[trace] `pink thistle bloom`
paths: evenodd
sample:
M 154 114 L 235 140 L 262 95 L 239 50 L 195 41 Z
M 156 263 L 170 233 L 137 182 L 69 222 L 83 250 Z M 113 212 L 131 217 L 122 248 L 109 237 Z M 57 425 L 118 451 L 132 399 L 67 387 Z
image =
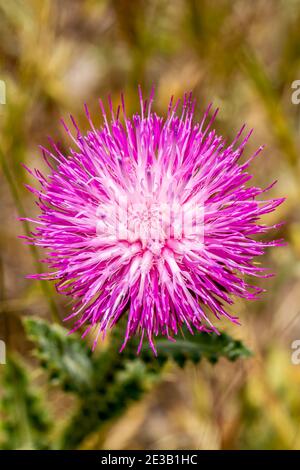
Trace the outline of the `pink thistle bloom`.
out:
M 259 217 L 274 210 L 284 199 L 259 200 L 260 196 L 269 188 L 263 189 L 245 184 L 253 177 L 246 171 L 252 159 L 261 151 L 262 146 L 244 163 L 238 163 L 251 133 L 243 137 L 244 125 L 230 145 L 211 128 L 217 112 L 209 119 L 210 105 L 199 124 L 193 122 L 195 103 L 185 94 L 181 111 L 178 104 L 171 100 L 166 119 L 152 112 L 153 91 L 147 104 L 140 92 L 141 112 L 130 119 L 126 115 L 123 96 L 121 105 L 115 114 L 110 100 L 110 122 L 100 101 L 104 122 L 100 130 L 94 127 L 86 107 L 86 112 L 91 128 L 84 136 L 72 117 L 76 136 L 64 125 L 75 146 L 66 157 L 52 140 L 52 151 L 43 147 L 43 154 L 51 173 L 45 177 L 37 169 L 33 174 L 40 184 L 40 190 L 28 187 L 37 197 L 41 214 L 35 222 L 38 226 L 28 241 L 47 250 L 47 258 L 43 261 L 50 266 L 50 273 L 29 277 L 56 280 L 58 292 L 71 296 L 75 301 L 72 313 L 67 319 L 76 318 L 73 331 L 87 324 L 84 335 L 92 329 L 96 330 L 95 346 L 99 336 L 115 325 L 122 315 L 127 317 L 127 325 L 123 347 L 134 334 L 140 335 L 139 351 L 146 333 L 151 348 L 155 353 L 154 337 L 161 334 L 172 340 L 184 324 L 190 332 L 217 331 L 211 321 L 211 313 L 218 318 L 223 316 L 238 324 L 237 318 L 230 315 L 225 309 L 224 304 L 233 304 L 232 296 L 254 300 L 262 290 L 245 281 L 246 276 L 268 277 L 266 270 L 253 261 L 264 253 L 266 246 L 280 245 L 281 241 L 259 241 L 257 235 L 266 233 L 271 227 L 259 224 Z M 121 108 L 123 112 L 123 119 L 119 116 Z

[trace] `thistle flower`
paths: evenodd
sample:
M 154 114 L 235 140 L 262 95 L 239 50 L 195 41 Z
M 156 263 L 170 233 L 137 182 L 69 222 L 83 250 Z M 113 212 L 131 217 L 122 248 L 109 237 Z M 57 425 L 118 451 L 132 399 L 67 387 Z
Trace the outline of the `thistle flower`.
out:
M 50 174 L 46 176 L 36 169 L 32 174 L 40 184 L 40 190 L 28 187 L 37 197 L 41 214 L 35 222 L 38 226 L 28 241 L 47 250 L 47 258 L 43 261 L 49 265 L 51 272 L 30 277 L 55 280 L 58 292 L 71 296 L 75 300 L 72 313 L 67 319 L 75 318 L 74 330 L 86 326 L 83 336 L 91 330 L 95 330 L 95 347 L 99 334 L 104 335 L 122 317 L 126 317 L 127 325 L 123 346 L 134 335 L 140 335 L 139 351 L 145 335 L 155 353 L 154 337 L 160 334 L 173 340 L 184 324 L 191 333 L 198 331 L 217 331 L 211 317 L 225 317 L 238 324 L 238 319 L 225 310 L 225 304 L 233 304 L 233 296 L 251 300 L 256 299 L 261 289 L 248 283 L 249 276 L 268 277 L 267 271 L 255 262 L 255 257 L 263 254 L 267 246 L 281 244 L 280 240 L 270 242 L 258 240 L 256 236 L 263 234 L 272 228 L 258 223 L 261 216 L 272 211 L 281 203 L 282 199 L 260 200 L 260 196 L 269 188 L 263 189 L 245 184 L 252 178 L 247 170 L 252 159 L 261 152 L 262 146 L 244 163 L 239 162 L 251 132 L 243 136 L 245 125 L 229 145 L 212 128 L 217 111 L 209 118 L 211 105 L 206 111 L 200 123 L 192 122 L 195 104 L 190 95 L 185 95 L 180 111 L 180 100 L 174 104 L 172 98 L 165 119 L 152 111 L 153 91 L 147 104 L 140 91 L 141 112 L 130 119 L 126 114 L 123 95 L 116 116 L 110 99 L 110 119 L 106 114 L 102 101 L 100 101 L 104 122 L 100 129 L 95 128 L 86 106 L 90 130 L 84 136 L 71 116 L 76 135 L 62 122 L 75 147 L 66 156 L 51 139 L 51 150 L 42 148 L 44 158 L 50 169 Z

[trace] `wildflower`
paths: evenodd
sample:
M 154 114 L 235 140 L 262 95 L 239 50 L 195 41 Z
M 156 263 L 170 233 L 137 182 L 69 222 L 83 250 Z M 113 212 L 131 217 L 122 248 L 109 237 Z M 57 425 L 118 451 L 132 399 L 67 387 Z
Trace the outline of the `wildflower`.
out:
M 31 277 L 55 280 L 58 292 L 71 296 L 75 300 L 72 313 L 67 319 L 75 318 L 74 330 L 86 326 L 83 336 L 92 329 L 96 330 L 95 346 L 100 334 L 104 335 L 124 315 L 128 321 L 123 346 L 135 334 L 140 336 L 139 351 L 145 335 L 155 353 L 154 337 L 161 334 L 172 340 L 184 324 L 191 333 L 198 331 L 217 331 L 211 317 L 225 317 L 238 324 L 238 319 L 225 310 L 225 304 L 232 305 L 234 296 L 251 300 L 256 299 L 261 289 L 248 283 L 249 276 L 268 277 L 267 271 L 255 262 L 255 258 L 263 254 L 267 246 L 280 245 L 280 241 L 260 241 L 257 237 L 272 228 L 258 223 L 261 216 L 272 211 L 281 203 L 282 199 L 259 200 L 266 189 L 246 185 L 252 177 L 247 171 L 251 160 L 261 152 L 262 146 L 244 163 L 239 162 L 251 132 L 244 136 L 244 125 L 230 145 L 211 128 L 217 111 L 209 118 L 211 105 L 206 111 L 200 123 L 194 123 L 193 118 L 195 104 L 190 95 L 185 95 L 181 109 L 179 101 L 174 104 L 171 100 L 166 118 L 161 117 L 152 111 L 153 91 L 147 104 L 140 92 L 141 112 L 130 119 L 126 114 L 123 97 L 116 116 L 111 102 L 109 119 L 100 100 L 104 123 L 100 129 L 96 129 L 86 108 L 90 131 L 83 135 L 72 117 L 75 136 L 64 123 L 66 131 L 76 146 L 65 156 L 57 145 L 51 140 L 51 150 L 43 148 L 43 154 L 51 173 L 45 177 L 38 169 L 32 173 L 41 185 L 40 189 L 29 188 L 37 197 L 41 214 L 36 221 L 37 227 L 29 242 L 48 250 L 45 261 L 51 272 Z

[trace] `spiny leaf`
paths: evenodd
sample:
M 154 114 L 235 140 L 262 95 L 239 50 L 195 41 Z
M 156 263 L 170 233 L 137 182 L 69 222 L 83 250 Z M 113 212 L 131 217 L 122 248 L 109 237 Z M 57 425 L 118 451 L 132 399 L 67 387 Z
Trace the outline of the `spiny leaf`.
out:
M 251 356 L 251 352 L 240 340 L 236 340 L 226 333 L 199 333 L 191 334 L 186 327 L 181 327 L 182 336 L 177 336 L 173 342 L 162 336 L 158 336 L 155 341 L 155 346 L 158 354 L 155 358 L 149 345 L 144 344 L 139 357 L 152 368 L 159 366 L 163 366 L 166 361 L 170 359 L 174 361 L 181 367 L 189 360 L 195 363 L 199 363 L 203 357 L 212 363 L 217 362 L 219 358 L 223 357 L 231 361 L 241 358 L 246 358 Z M 112 334 L 112 345 L 115 350 L 119 350 L 122 343 L 125 329 L 125 325 L 121 322 Z M 139 338 L 133 338 L 128 344 L 121 355 L 125 359 L 134 359 L 136 356 L 136 352 L 139 342 Z
M 122 353 L 118 353 L 124 333 L 124 326 L 121 322 L 112 333 L 109 348 L 103 353 L 92 358 L 95 371 L 95 390 L 87 395 L 75 414 L 65 432 L 62 443 L 62 448 L 73 448 L 79 446 L 88 435 L 96 431 L 100 431 L 107 423 L 123 413 L 131 402 L 139 400 L 152 383 L 160 378 L 164 364 L 170 359 L 175 361 L 181 367 L 189 360 L 198 363 L 203 357 L 213 363 L 217 361 L 221 356 L 231 360 L 235 360 L 240 357 L 248 357 L 251 353 L 241 342 L 233 339 L 228 335 L 224 333 L 220 335 L 203 333 L 191 335 L 187 330 L 183 330 L 185 337 L 173 343 L 166 339 L 160 338 L 156 341 L 158 356 L 154 357 L 153 352 L 146 345 L 142 350 L 140 356 L 135 355 L 138 344 L 138 338 L 133 338 Z
M 112 330 L 109 344 L 106 350 L 99 353 L 91 354 L 89 348 L 77 335 L 67 336 L 67 330 L 56 325 L 51 325 L 44 321 L 31 318 L 25 321 L 26 329 L 37 348 L 37 354 L 42 362 L 42 366 L 49 374 L 51 379 L 55 373 L 56 380 L 64 389 L 76 393 L 79 399 L 77 408 L 61 438 L 60 448 L 69 449 L 78 447 L 89 434 L 100 430 L 109 422 L 124 412 L 131 402 L 139 400 L 152 382 L 159 379 L 164 365 L 168 360 L 172 360 L 182 367 L 189 360 L 198 363 L 204 357 L 214 364 L 221 356 L 232 360 L 250 355 L 249 351 L 240 341 L 236 341 L 226 334 L 221 335 L 202 333 L 191 335 L 187 330 L 183 329 L 184 336 L 178 339 L 173 343 L 163 337 L 156 338 L 157 358 L 148 346 L 144 346 L 138 357 L 136 353 L 139 341 L 137 337 L 133 338 L 122 353 L 119 352 L 124 336 L 126 325 L 124 320 L 120 321 Z
M 169 359 L 173 359 L 178 365 L 183 366 L 188 359 L 195 363 L 199 362 L 201 358 L 205 358 L 212 363 L 217 362 L 220 357 L 224 357 L 232 361 L 233 361 L 239 358 L 245 358 L 250 356 L 251 352 L 245 347 L 241 341 L 234 339 L 224 332 L 218 335 L 215 333 L 200 333 L 192 335 L 185 329 L 184 338 L 176 339 L 176 341 L 172 342 L 166 339 L 159 339 L 156 343 L 157 352 L 159 357 L 163 356 Z
M 62 437 L 60 448 L 65 449 L 73 449 L 79 446 L 87 436 L 94 432 L 98 432 L 109 422 L 122 414 L 132 402 L 137 401 L 141 398 L 147 388 L 152 377 L 146 367 L 141 360 L 137 359 L 128 364 L 123 370 L 119 370 L 114 374 L 114 378 L 100 394 L 96 392 L 87 394 L 75 413 L 65 431 Z
M 30 381 L 26 370 L 19 360 L 15 358 L 9 357 L 4 369 L 3 384 L 4 393 L 0 403 L 1 411 L 5 418 L 2 425 L 2 434 L 3 438 L 0 447 L 3 449 L 47 449 L 49 445 L 47 436 L 51 426 L 39 395 L 35 393 L 29 385 Z
M 63 390 L 81 393 L 88 388 L 92 387 L 93 370 L 90 349 L 85 342 L 80 339 L 77 335 L 67 336 L 67 330 L 56 324 L 52 324 L 40 319 L 31 317 L 24 319 L 25 328 L 28 335 L 35 345 L 35 354 L 40 361 L 42 368 L 47 372 L 52 383 L 59 385 Z

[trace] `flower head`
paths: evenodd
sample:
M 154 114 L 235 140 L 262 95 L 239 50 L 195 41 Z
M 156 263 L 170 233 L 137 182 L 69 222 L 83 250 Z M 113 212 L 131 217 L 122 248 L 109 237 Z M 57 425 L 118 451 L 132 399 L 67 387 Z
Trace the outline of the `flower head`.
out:
M 216 331 L 211 314 L 218 318 L 224 316 L 236 323 L 238 319 L 227 312 L 224 305 L 233 303 L 232 296 L 254 300 L 262 290 L 246 282 L 245 276 L 267 277 L 266 271 L 254 261 L 257 256 L 262 255 L 268 245 L 279 245 L 280 241 L 260 241 L 257 236 L 272 228 L 259 223 L 260 216 L 272 211 L 281 203 L 283 199 L 259 200 L 266 189 L 247 185 L 252 176 L 247 172 L 251 160 L 260 152 L 262 147 L 244 163 L 239 162 L 251 132 L 243 137 L 244 125 L 230 145 L 211 128 L 217 112 L 210 117 L 210 106 L 200 123 L 193 123 L 194 105 L 190 95 L 185 96 L 182 104 L 171 101 L 165 119 L 152 111 L 153 92 L 147 105 L 140 92 L 141 112 L 131 118 L 127 117 L 123 100 L 115 116 L 111 102 L 109 119 L 100 100 L 104 122 L 100 130 L 94 127 L 87 108 L 86 113 L 91 129 L 83 136 L 74 119 L 75 135 L 64 125 L 75 146 L 66 156 L 55 143 L 51 141 L 52 150 L 43 148 L 43 155 L 50 169 L 49 175 L 45 176 L 36 170 L 33 174 L 40 184 L 40 190 L 30 188 L 37 196 L 41 213 L 36 221 L 37 227 L 29 241 L 47 250 L 46 262 L 51 272 L 31 277 L 56 280 L 57 290 L 75 299 L 72 313 L 68 318 L 75 318 L 74 330 L 86 325 L 85 334 L 92 329 L 96 330 L 95 345 L 100 334 L 104 334 L 124 315 L 128 321 L 123 345 L 135 334 L 141 335 L 140 348 L 145 335 L 155 352 L 154 336 L 160 334 L 172 339 L 184 324 L 191 331 Z

